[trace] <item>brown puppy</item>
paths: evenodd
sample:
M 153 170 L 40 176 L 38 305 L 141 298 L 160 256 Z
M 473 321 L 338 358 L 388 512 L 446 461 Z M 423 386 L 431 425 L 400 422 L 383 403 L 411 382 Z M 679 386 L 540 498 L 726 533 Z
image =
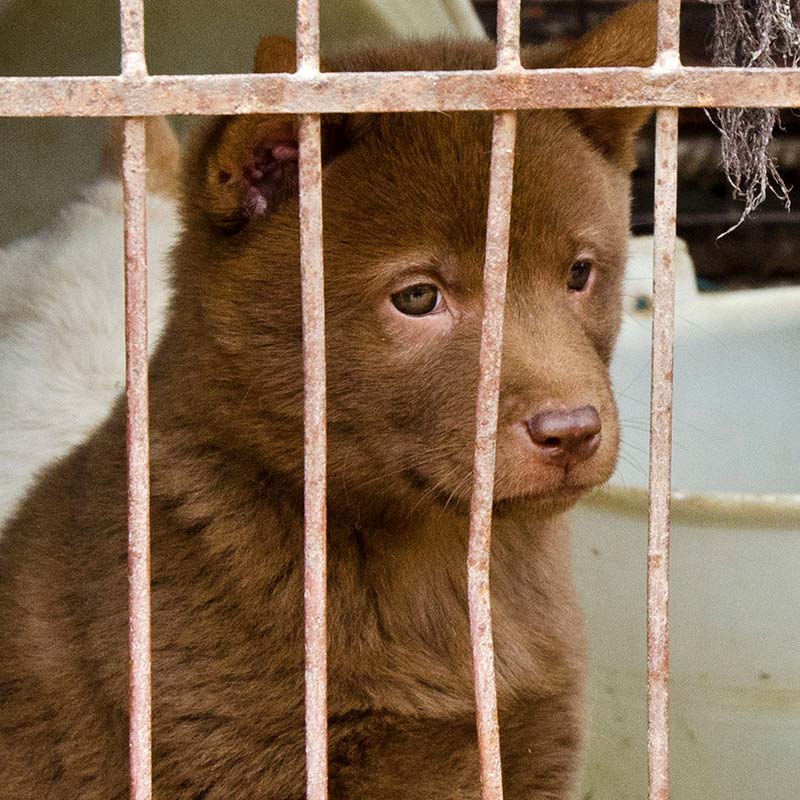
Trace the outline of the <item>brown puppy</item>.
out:
M 491 114 L 451 113 L 327 118 L 324 187 L 330 442 L 329 560 L 330 790 L 336 800 L 479 798 L 465 571 Z M 235 798 L 302 799 L 304 792 L 302 604 L 302 393 L 295 120 L 260 116 L 216 120 L 186 161 L 184 234 L 174 256 L 176 297 L 169 326 L 151 367 L 154 762 L 155 796 L 161 800 Z M 498 449 L 492 575 L 497 674 L 506 796 L 513 799 L 567 798 L 573 779 L 581 734 L 582 634 L 569 574 L 567 534 L 561 515 L 583 491 L 609 477 L 616 458 L 618 428 L 606 370 L 620 317 L 620 285 L 626 249 L 632 140 L 647 115 L 641 110 L 520 113 Z M 124 423 L 121 403 L 88 441 L 46 473 L 3 535 L 0 556 L 0 797 L 105 800 L 126 797 L 127 684 Z M 550 65 L 649 64 L 654 56 L 655 7 L 648 4 L 627 8 Z M 494 62 L 491 44 L 407 45 L 333 62 L 332 69 L 487 68 Z M 256 62 L 263 69 L 291 69 L 291 53 L 267 41 Z

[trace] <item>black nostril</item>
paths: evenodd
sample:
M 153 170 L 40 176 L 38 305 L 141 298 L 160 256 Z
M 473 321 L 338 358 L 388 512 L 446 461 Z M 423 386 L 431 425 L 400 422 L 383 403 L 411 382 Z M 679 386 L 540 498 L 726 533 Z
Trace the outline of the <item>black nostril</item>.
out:
M 563 466 L 567 466 L 589 458 L 596 452 L 600 442 L 601 422 L 599 414 L 594 406 L 588 405 L 568 410 L 551 410 L 540 412 L 526 421 L 527 428 L 540 456 L 548 462 Z

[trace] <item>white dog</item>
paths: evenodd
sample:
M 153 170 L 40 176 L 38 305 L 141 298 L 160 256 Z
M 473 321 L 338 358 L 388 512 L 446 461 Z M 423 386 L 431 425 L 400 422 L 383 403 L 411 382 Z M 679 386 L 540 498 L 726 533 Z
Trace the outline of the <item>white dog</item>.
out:
M 49 462 L 64 454 L 105 417 L 124 383 L 123 221 L 120 170 L 121 123 L 111 125 L 103 153 L 101 179 L 83 193 L 83 197 L 64 209 L 55 227 L 0 250 L 0 524 L 10 514 L 36 473 Z M 152 119 L 147 126 L 148 205 L 147 224 L 148 262 L 149 336 L 151 347 L 159 337 L 169 296 L 165 262 L 168 251 L 177 234 L 178 218 L 175 199 L 179 162 L 178 143 L 165 119 Z

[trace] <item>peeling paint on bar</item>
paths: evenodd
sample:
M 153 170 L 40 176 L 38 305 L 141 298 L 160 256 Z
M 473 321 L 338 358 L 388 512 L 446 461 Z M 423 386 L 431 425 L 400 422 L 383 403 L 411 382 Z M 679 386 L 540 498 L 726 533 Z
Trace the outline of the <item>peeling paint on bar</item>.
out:
M 490 187 L 484 277 L 484 303 L 480 355 L 480 375 L 476 411 L 476 431 L 468 559 L 468 600 L 473 653 L 479 753 L 481 770 L 482 800 L 501 800 L 503 798 L 489 583 L 490 554 L 497 423 L 508 255 L 516 123 L 516 112 L 505 112 L 495 115 L 491 156 Z
M 656 63 L 663 68 L 676 68 L 680 66 L 680 55 L 679 51 L 680 37 L 680 0 L 661 0 L 658 4 L 657 39 L 657 56 Z
M 517 117 L 514 111 L 495 113 L 492 138 L 485 260 L 483 283 L 483 313 L 479 365 L 480 374 L 476 404 L 476 423 L 467 571 L 470 632 L 473 657 L 473 671 L 482 800 L 503 800 L 502 770 L 495 672 L 495 659 L 491 613 L 490 574 L 493 498 L 504 313 L 506 290 Z M 520 0 L 499 0 L 497 14 L 497 74 L 520 74 Z
M 126 439 L 128 474 L 129 667 L 129 771 L 131 800 L 151 800 L 152 794 L 151 604 L 150 589 L 150 495 L 147 317 L 146 214 L 146 126 L 144 117 L 126 119 L 124 124 L 122 162 L 124 218 L 126 390 Z M 120 0 L 121 68 L 125 78 L 146 76 L 143 0 Z
M 297 52 L 297 73 L 309 71 L 313 74 L 318 73 L 320 65 L 319 52 L 320 44 L 319 21 L 319 0 L 297 0 L 296 44 Z
M 123 160 L 125 280 L 126 388 L 127 410 L 129 614 L 130 682 L 129 756 L 131 800 L 150 800 L 152 775 L 151 756 L 151 689 L 149 463 L 148 418 L 147 294 L 145 208 L 145 119 L 125 120 L 124 131 Z
M 121 0 L 120 5 L 121 59 L 121 70 L 124 75 L 146 75 L 146 68 L 144 42 L 144 15 L 143 0 Z
M 325 313 L 323 263 L 321 134 L 320 115 L 311 114 L 301 117 L 299 127 L 299 200 L 304 372 L 304 522 L 305 526 L 304 573 L 306 774 L 306 800 L 326 800 L 328 792 L 327 735 L 327 665 L 326 462 L 327 458 L 326 415 Z M 319 15 L 318 0 L 297 0 L 297 71 L 317 74 L 319 67 Z
M 305 648 L 307 800 L 324 800 L 327 796 L 327 675 L 326 576 L 326 387 L 322 233 L 320 121 L 318 114 L 302 117 L 300 128 L 300 213 L 305 407 Z
M 668 800 L 669 796 L 669 546 L 670 522 L 675 275 L 674 266 L 677 214 L 678 113 L 677 108 L 658 108 L 656 119 L 654 224 L 653 302 L 648 503 L 647 592 L 647 673 L 648 679 L 647 712 L 648 800 Z M 659 0 L 658 9 L 656 66 L 668 71 L 680 69 L 680 0 Z
M 246 74 L 242 75 L 0 78 L 0 116 L 152 116 L 172 114 L 205 115 L 262 112 L 303 113 L 474 110 L 595 107 L 800 107 L 800 69 L 660 67 L 630 67 L 555 70 L 450 72 Z
M 520 0 L 499 0 L 497 11 L 497 57 L 496 62 L 498 70 L 519 70 L 521 66 L 520 61 Z
M 648 547 L 647 554 L 647 664 L 648 686 L 648 752 L 649 800 L 669 800 L 669 654 L 668 581 L 671 473 L 674 309 L 677 169 L 678 109 L 658 109 L 656 125 L 655 247 L 654 252 L 652 353 Z

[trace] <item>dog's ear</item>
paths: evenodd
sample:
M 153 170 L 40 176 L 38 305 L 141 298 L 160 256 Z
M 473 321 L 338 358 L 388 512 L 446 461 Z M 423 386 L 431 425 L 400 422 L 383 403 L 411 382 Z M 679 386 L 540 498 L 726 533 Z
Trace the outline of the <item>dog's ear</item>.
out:
M 296 120 L 291 115 L 248 115 L 240 117 L 222 118 L 201 134 L 186 172 L 186 196 L 192 206 L 202 211 L 214 225 L 229 230 L 238 229 L 251 219 L 265 216 L 276 210 L 282 201 L 297 189 L 298 149 Z
M 565 68 L 587 67 L 652 66 L 656 56 L 656 39 L 657 7 L 655 2 L 639 2 L 626 7 L 611 16 L 580 39 L 550 65 Z M 635 166 L 634 149 L 635 135 L 651 115 L 653 109 L 643 108 L 577 109 L 569 113 L 585 134 L 603 154 L 629 171 Z
M 252 219 L 267 216 L 277 210 L 281 203 L 296 194 L 298 181 L 298 117 L 287 114 L 251 114 L 218 118 L 197 135 L 186 162 L 185 177 L 185 194 L 192 208 L 200 210 L 213 225 L 228 231 L 239 230 Z M 295 71 L 295 44 L 289 40 L 278 37 L 263 37 L 259 43 L 254 60 L 255 71 L 262 73 L 283 73 Z M 326 115 L 322 121 L 323 157 L 325 163 L 346 148 L 364 126 L 363 122 L 351 121 L 343 115 Z
M 295 43 L 291 40 L 284 37 L 274 36 L 265 36 L 260 39 L 254 55 L 254 73 L 292 73 L 296 71 L 296 63 L 297 59 Z

